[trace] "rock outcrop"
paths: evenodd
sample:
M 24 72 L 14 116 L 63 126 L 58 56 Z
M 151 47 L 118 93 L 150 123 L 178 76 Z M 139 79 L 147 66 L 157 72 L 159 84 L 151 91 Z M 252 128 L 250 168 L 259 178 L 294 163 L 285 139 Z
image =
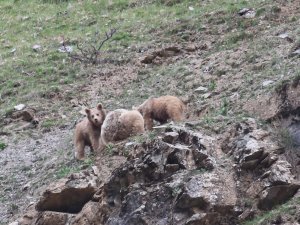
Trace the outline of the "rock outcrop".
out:
M 109 179 L 100 185 L 95 174 L 89 172 L 79 175 L 72 175 L 68 179 L 64 179 L 44 193 L 43 197 L 35 205 L 35 211 L 27 215 L 26 223 L 19 220 L 20 224 L 50 224 L 49 220 L 57 224 L 74 224 L 78 225 L 89 224 L 125 225 L 176 224 L 180 225 L 215 224 L 238 224 L 261 210 L 269 210 L 293 197 L 300 187 L 297 180 L 291 172 L 291 165 L 282 153 L 282 148 L 273 141 L 269 133 L 259 128 L 254 119 L 248 119 L 230 128 L 225 136 L 218 139 L 178 126 L 166 126 L 158 127 L 160 133 L 155 139 L 128 146 L 126 148 L 134 147 L 135 151 L 129 152 L 128 161 L 113 171 Z

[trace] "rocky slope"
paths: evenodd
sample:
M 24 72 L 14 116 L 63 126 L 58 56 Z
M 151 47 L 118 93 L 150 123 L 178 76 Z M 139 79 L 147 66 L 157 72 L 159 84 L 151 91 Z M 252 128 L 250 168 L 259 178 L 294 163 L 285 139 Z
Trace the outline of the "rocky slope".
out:
M 202 131 L 190 128 L 188 123 L 183 126 L 170 125 L 157 127 L 157 136 L 153 139 L 147 139 L 140 143 L 135 142 L 119 148 L 120 153 L 129 149 L 128 160 L 113 171 L 107 181 L 100 182 L 99 171 L 95 166 L 93 171 L 88 170 L 61 180 L 53 187 L 49 187 L 38 202 L 29 207 L 28 212 L 19 220 L 18 224 L 55 224 L 59 225 L 68 224 L 107 224 L 111 225 L 158 224 L 241 224 L 255 216 L 286 202 L 294 197 L 300 186 L 299 180 L 292 172 L 292 166 L 288 161 L 282 147 L 275 142 L 269 132 L 259 127 L 254 119 L 248 118 L 242 122 L 229 126 L 226 134 L 218 137 L 206 135 Z M 285 219 L 281 218 L 281 222 L 275 224 L 283 224 Z
M 97 66 L 85 66 L 70 61 L 65 54 L 57 53 L 57 48 L 61 46 L 60 39 L 43 34 L 43 51 L 34 51 L 35 59 L 44 59 L 19 72 L 26 60 L 33 55 L 31 47 L 24 49 L 26 59 L 20 58 L 21 65 L 15 65 L 19 50 L 2 56 L 5 62 L 12 61 L 4 68 L 14 68 L 23 80 L 11 84 L 0 90 L 1 104 L 10 105 L 13 93 L 19 93 L 27 107 L 22 111 L 1 109 L 0 152 L 0 224 L 6 224 L 11 220 L 15 224 L 276 224 L 299 224 L 300 124 L 299 115 L 300 77 L 299 36 L 300 6 L 297 0 L 255 1 L 133 1 L 129 4 L 108 6 L 97 13 L 90 9 L 101 9 L 101 1 L 74 1 L 59 5 L 58 10 L 51 6 L 51 13 L 44 18 L 16 18 L 25 26 L 28 20 L 41 26 L 36 28 L 41 32 L 51 25 L 65 27 L 73 48 L 85 37 L 77 27 L 85 26 L 90 29 L 85 31 L 90 35 L 95 28 L 116 22 L 121 24 L 117 38 L 111 42 L 106 53 L 111 59 Z M 73 158 L 72 136 L 75 122 L 80 119 L 78 113 L 85 105 L 93 106 L 100 101 L 109 110 L 119 108 L 129 108 L 142 102 L 151 95 L 159 96 L 168 94 L 179 96 L 187 103 L 187 117 L 185 123 L 160 127 L 153 133 L 149 132 L 140 137 L 136 137 L 108 148 L 99 158 L 90 157 L 83 163 L 76 162 Z M 25 87 L 29 78 L 48 85 L 55 80 L 58 87 L 38 94 L 27 93 Z M 163 21 L 152 20 L 154 12 L 158 12 Z M 1 9 L 9 10 L 14 9 L 8 2 Z M 2 76 L 0 80 L 1 88 L 8 78 Z M 65 84 L 62 75 L 71 80 Z M 22 9 L 24 1 L 16 1 Z M 2 70 L 7 74 L 11 75 L 10 70 Z M 45 69 L 35 67 L 45 64 Z M 54 35 L 60 34 L 60 30 L 55 30 Z M 0 34 L 5 39 L 9 39 L 4 33 Z M 38 80 L 39 76 L 47 80 Z

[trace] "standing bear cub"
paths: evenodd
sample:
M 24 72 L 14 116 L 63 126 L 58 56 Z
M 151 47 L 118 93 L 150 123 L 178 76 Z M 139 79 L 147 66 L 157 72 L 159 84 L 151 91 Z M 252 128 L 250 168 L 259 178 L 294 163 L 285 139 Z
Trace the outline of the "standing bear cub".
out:
M 155 97 L 150 98 L 144 102 L 144 103 L 137 107 L 137 109 L 143 116 L 145 122 L 145 126 L 147 130 L 151 130 L 153 127 L 153 120 L 155 120 L 161 123 L 161 124 L 165 123 L 170 119 L 173 121 L 178 122 L 184 119 L 184 103 L 178 98 L 174 96 L 160 96 L 162 97 L 154 98 Z
M 75 132 L 74 140 L 75 148 L 75 157 L 80 160 L 84 160 L 84 150 L 85 146 L 89 146 L 91 149 L 91 151 L 97 151 L 99 147 L 99 140 L 101 131 L 101 127 L 105 118 L 106 114 L 101 104 L 98 104 L 96 108 L 89 109 L 85 109 L 85 114 L 86 112 L 87 117 L 82 120 L 81 122 L 76 125 Z
M 110 142 L 116 142 L 127 138 L 144 132 L 144 120 L 141 114 L 136 110 L 131 110 L 131 111 L 123 109 L 118 109 L 108 113 L 103 123 L 101 130 L 100 149 L 102 149 Z

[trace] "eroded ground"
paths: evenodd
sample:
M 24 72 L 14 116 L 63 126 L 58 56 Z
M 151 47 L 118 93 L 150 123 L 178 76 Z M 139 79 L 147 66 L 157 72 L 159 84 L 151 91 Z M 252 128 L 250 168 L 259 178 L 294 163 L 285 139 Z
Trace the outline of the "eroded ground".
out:
M 291 105 L 291 113 L 297 114 L 300 70 L 299 49 L 299 17 L 300 7 L 297 1 L 257 1 L 238 3 L 231 1 L 202 2 L 192 1 L 172 4 L 163 1 L 159 3 L 152 1 L 105 5 L 101 2 L 73 2 L 56 4 L 39 2 L 35 9 L 36 1 L 20 2 L 15 4 L 11 1 L 4 1 L 0 7 L 2 19 L 8 21 L 0 35 L 2 43 L 0 60 L 1 70 L 0 76 L 1 110 L 0 159 L 1 170 L 0 207 L 0 221 L 5 224 L 18 216 L 29 202 L 33 201 L 49 183 L 69 174 L 92 166 L 95 160 L 92 156 L 80 164 L 74 160 L 72 137 L 75 123 L 83 116 L 79 113 L 84 106 L 93 106 L 100 101 L 109 110 L 117 108 L 131 108 L 150 96 L 172 94 L 181 97 L 188 105 L 187 120 L 193 121 L 191 125 L 212 135 L 222 135 L 229 125 L 247 116 L 255 117 L 260 120 L 262 126 L 271 126 L 266 121 L 272 121 L 277 115 L 280 103 L 286 103 L 282 97 L 288 84 L 288 93 L 295 93 Z M 118 25 L 116 36 L 106 46 L 108 61 L 102 64 L 85 66 L 77 62 L 72 62 L 66 55 L 57 52 L 63 32 L 73 48 L 83 39 L 90 40 L 97 27 L 101 27 L 101 31 L 107 30 L 105 24 Z M 35 114 L 39 121 L 37 126 L 12 117 L 13 106 L 23 103 L 35 110 Z M 114 160 L 107 151 L 101 165 L 107 165 L 107 169 L 103 169 L 106 179 L 112 170 L 123 160 Z M 245 7 L 252 8 L 257 12 L 254 18 L 246 18 L 238 14 L 239 10 Z M 42 16 L 43 10 L 48 7 L 49 11 L 41 18 L 35 17 L 37 9 Z M 32 50 L 32 45 L 38 43 L 43 47 L 36 52 Z M 15 38 L 17 31 L 21 32 L 24 43 Z M 23 27 L 33 27 L 34 32 L 25 31 Z

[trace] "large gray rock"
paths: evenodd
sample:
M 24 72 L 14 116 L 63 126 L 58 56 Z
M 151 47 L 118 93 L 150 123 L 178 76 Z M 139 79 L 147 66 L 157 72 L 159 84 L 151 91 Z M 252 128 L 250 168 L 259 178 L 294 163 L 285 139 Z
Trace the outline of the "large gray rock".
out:
M 300 186 L 299 184 L 285 184 L 281 185 L 278 185 L 269 187 L 263 191 L 260 195 L 260 198 L 258 204 L 258 208 L 264 210 L 268 210 L 272 209 L 275 205 L 281 204 L 285 202 L 295 195 L 298 190 Z
M 32 224 L 39 225 L 63 225 L 70 224 L 70 223 L 75 215 L 72 214 L 55 212 L 45 211 L 47 212 L 40 213 L 38 217 L 34 223 Z
M 213 208 L 216 212 L 224 210 L 227 211 L 233 210 L 237 200 L 234 184 L 229 184 L 228 180 L 223 177 L 223 175 L 227 176 L 227 179 L 230 175 L 230 174 L 222 175 L 215 172 L 202 172 L 200 171 L 198 175 L 192 176 L 188 182 L 184 184 L 183 193 L 179 196 L 177 201 L 176 206 L 183 209 L 195 207 L 204 210 L 211 208 Z
M 50 211 L 72 213 L 76 213 L 80 212 L 83 206 L 90 200 L 97 190 L 98 180 L 97 176 L 92 172 L 86 171 L 83 173 L 73 174 L 68 178 L 62 179 L 58 182 L 48 188 L 43 194 L 43 195 L 36 205 L 36 209 L 39 211 Z

